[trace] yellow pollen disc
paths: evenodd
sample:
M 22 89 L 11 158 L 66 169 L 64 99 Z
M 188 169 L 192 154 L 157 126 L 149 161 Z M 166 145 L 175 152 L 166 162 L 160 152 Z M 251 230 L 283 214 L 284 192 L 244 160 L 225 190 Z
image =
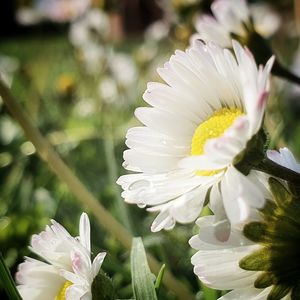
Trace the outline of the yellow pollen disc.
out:
M 68 281 L 67 280 L 61 288 L 59 292 L 55 298 L 55 300 L 65 300 L 66 298 L 66 291 L 68 287 L 72 285 L 72 282 Z
M 233 124 L 237 117 L 243 115 L 242 111 L 237 108 L 223 108 L 213 113 L 213 114 L 205 121 L 200 124 L 195 131 L 192 139 L 191 150 L 191 155 L 202 155 L 204 152 L 204 148 L 205 144 L 209 139 L 216 138 L 222 136 L 227 129 Z M 211 176 L 220 172 L 222 170 L 199 170 L 195 173 L 200 176 Z

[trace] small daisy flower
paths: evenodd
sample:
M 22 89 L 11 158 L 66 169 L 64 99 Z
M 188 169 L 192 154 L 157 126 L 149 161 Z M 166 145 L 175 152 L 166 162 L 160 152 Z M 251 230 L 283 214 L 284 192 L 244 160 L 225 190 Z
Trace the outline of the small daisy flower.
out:
M 47 300 L 92 299 L 91 289 L 93 281 L 100 269 L 106 253 L 99 253 L 92 262 L 90 257 L 91 253 L 90 238 L 90 223 L 87 215 L 83 213 L 80 219 L 79 237 L 74 238 L 67 232 L 65 228 L 53 220 L 51 226 L 47 226 L 40 234 L 32 236 L 30 249 L 46 261 L 44 262 L 27 257 L 24 263 L 20 264 L 16 276 L 16 280 L 18 284 L 18 289 L 23 299 L 43 299 Z
M 190 243 L 192 247 L 198 251 L 192 258 L 195 273 L 203 283 L 212 288 L 223 290 L 233 290 L 219 299 L 226 300 L 236 300 L 240 299 L 259 300 L 271 299 L 276 300 L 282 299 L 289 300 L 300 299 L 300 289 L 299 285 L 300 275 L 299 257 L 300 253 L 299 241 L 300 231 L 300 217 L 299 198 L 296 198 L 278 181 L 270 177 L 269 184 L 275 201 L 268 201 L 266 205 L 257 216 L 257 221 L 253 220 L 244 227 L 243 231 L 232 228 L 229 239 L 223 242 L 215 238 L 215 224 L 213 224 L 213 216 L 200 218 L 197 222 L 201 229 L 200 234 L 191 238 Z
M 72 23 L 70 28 L 69 37 L 72 44 L 77 47 L 88 47 L 92 43 L 97 43 L 102 40 L 107 40 L 110 30 L 109 18 L 104 12 L 98 9 L 94 8 L 89 10 L 80 18 L 79 18 Z
M 153 107 L 138 108 L 135 113 L 137 117 L 145 126 L 128 129 L 126 144 L 130 149 L 124 152 L 124 168 L 137 173 L 121 176 L 117 182 L 124 190 L 122 195 L 126 202 L 136 204 L 141 207 L 148 206 L 148 210 L 160 212 L 152 225 L 152 230 L 171 229 L 176 222 L 185 223 L 194 221 L 199 215 L 205 202 L 206 196 L 210 196 L 210 208 L 222 219 L 224 214 L 235 224 L 243 222 L 248 216 L 251 207 L 262 207 L 264 203 L 263 193 L 250 179 L 256 175 L 254 171 L 247 177 L 237 170 L 234 166 L 243 156 L 249 142 L 260 130 L 268 93 L 268 79 L 273 60 L 271 58 L 265 67 L 257 67 L 253 57 L 248 49 L 243 49 L 238 42 L 233 42 L 234 54 L 212 43 L 206 44 L 198 41 L 187 51 L 177 51 L 158 73 L 166 83 L 149 83 L 143 99 Z
M 253 29 L 262 36 L 267 37 L 271 36 L 278 28 L 280 24 L 280 20 L 277 14 L 272 11 L 269 6 L 259 4 L 251 5 L 249 8 L 245 0 L 215 0 L 210 7 L 214 16 L 208 15 L 201 15 L 196 21 L 195 25 L 197 33 L 192 36 L 191 40 L 202 39 L 206 41 L 212 41 L 224 47 L 230 47 L 232 38 L 238 39 L 241 42 L 246 44 L 249 34 Z

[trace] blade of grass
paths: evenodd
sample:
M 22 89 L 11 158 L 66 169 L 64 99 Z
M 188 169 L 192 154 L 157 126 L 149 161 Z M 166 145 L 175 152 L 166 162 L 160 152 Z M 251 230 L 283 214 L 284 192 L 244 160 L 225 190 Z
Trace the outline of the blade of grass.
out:
M 203 284 L 201 284 L 201 290 L 203 291 L 204 299 L 207 300 L 215 300 L 217 299 L 219 295 L 219 291 L 217 290 L 212 289 L 207 287 Z
M 14 281 L 11 275 L 9 270 L 6 265 L 4 261 L 4 259 L 1 252 L 0 253 L 0 279 L 2 283 L 3 287 L 7 294 L 9 298 L 9 299 L 14 300 L 22 300 L 22 299 L 17 289 Z
M 115 203 L 116 208 L 121 218 L 122 222 L 131 233 L 134 233 L 133 228 L 127 207 L 120 195 L 121 193 L 120 189 L 116 182 L 118 175 L 117 168 L 117 164 L 115 154 L 115 150 L 113 138 L 111 134 L 107 137 L 107 138 L 103 140 L 104 144 L 104 149 L 106 162 L 110 184 L 113 186 L 113 190 Z M 109 130 L 110 133 L 110 127 L 108 130 Z
M 28 139 L 32 142 L 41 158 L 46 162 L 59 179 L 67 185 L 69 189 L 75 196 L 84 208 L 93 214 L 99 225 L 103 227 L 106 231 L 116 238 L 127 250 L 131 250 L 132 236 L 101 204 L 87 189 L 60 157 L 49 142 L 45 139 L 38 129 L 32 123 L 29 117 L 21 106 L 17 102 L 11 94 L 9 90 L 4 83 L 0 79 L 0 95 L 9 111 L 17 121 L 23 129 Z M 187 286 L 176 278 L 168 271 L 166 271 L 163 282 L 165 286 L 174 292 L 178 298 L 184 300 L 195 299 L 194 295 L 192 294 Z M 160 265 L 154 257 L 148 254 L 148 262 L 151 269 L 154 273 L 158 273 L 160 269 Z
M 161 284 L 164 274 L 166 266 L 167 265 L 163 264 L 157 276 L 155 283 L 155 289 L 158 296 L 159 292 L 159 291 Z
M 146 256 L 145 250 L 141 237 L 133 238 L 133 242 L 131 252 L 131 267 L 132 285 L 134 297 L 137 300 L 157 300 L 157 297 L 152 276 L 153 276 L 150 271 Z

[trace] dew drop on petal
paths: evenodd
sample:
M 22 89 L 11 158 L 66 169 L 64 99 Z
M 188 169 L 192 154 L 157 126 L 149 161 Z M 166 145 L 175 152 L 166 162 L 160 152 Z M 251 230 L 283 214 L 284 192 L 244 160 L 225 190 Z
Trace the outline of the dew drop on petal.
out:
M 162 141 L 161 139 L 161 143 L 164 145 L 167 145 L 168 144 L 166 140 L 164 139 Z
M 150 188 L 152 184 L 151 183 L 150 181 L 146 180 L 138 180 L 134 182 L 129 185 L 128 190 L 132 191 L 140 189 L 143 189 Z
M 137 206 L 140 208 L 145 208 L 146 206 L 146 204 L 144 203 L 137 203 Z

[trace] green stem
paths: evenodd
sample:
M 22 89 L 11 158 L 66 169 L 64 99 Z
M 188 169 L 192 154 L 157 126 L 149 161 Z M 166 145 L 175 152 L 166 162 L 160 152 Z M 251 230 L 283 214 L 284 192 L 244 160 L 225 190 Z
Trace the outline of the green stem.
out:
M 74 174 L 68 166 L 67 166 L 56 152 L 50 143 L 44 138 L 40 132 L 32 123 L 29 117 L 24 110 L 11 95 L 9 90 L 4 83 L 0 79 L 0 95 L 7 108 L 23 129 L 28 139 L 32 142 L 41 158 L 45 161 L 56 175 L 65 183 L 81 204 L 86 209 L 93 214 L 98 223 L 110 234 L 123 245 L 126 249 L 130 251 L 132 242 L 132 236 L 101 204 L 86 188 L 78 178 Z M 179 299 L 185 300 L 194 299 L 194 297 L 187 286 L 176 278 L 168 271 L 166 270 L 163 282 L 165 286 L 174 292 Z M 161 265 L 154 257 L 148 254 L 149 265 L 154 273 L 158 273 Z
M 2 283 L 2 285 L 6 292 L 10 300 L 22 300 L 22 299 L 16 287 L 13 279 L 11 275 L 9 270 L 5 264 L 1 251 L 0 254 L 0 279 Z
M 116 185 L 116 181 L 118 176 L 117 165 L 115 154 L 114 143 L 112 135 L 111 134 L 108 138 L 104 139 L 104 148 L 107 167 L 110 184 L 112 185 L 114 194 L 115 202 L 116 209 L 119 214 L 121 218 L 122 222 L 128 230 L 132 233 L 133 233 L 133 227 L 130 221 L 129 212 L 127 207 L 120 195 L 121 193 L 120 189 L 118 185 Z
M 282 65 L 276 60 L 272 69 L 272 73 L 277 76 L 287 80 L 293 83 L 300 85 L 300 77 L 295 74 L 286 68 Z
M 282 166 L 269 159 L 266 157 L 256 166 L 254 166 L 254 169 L 264 172 L 268 174 L 279 178 L 285 180 L 294 184 L 300 185 L 300 174 L 292 170 Z

